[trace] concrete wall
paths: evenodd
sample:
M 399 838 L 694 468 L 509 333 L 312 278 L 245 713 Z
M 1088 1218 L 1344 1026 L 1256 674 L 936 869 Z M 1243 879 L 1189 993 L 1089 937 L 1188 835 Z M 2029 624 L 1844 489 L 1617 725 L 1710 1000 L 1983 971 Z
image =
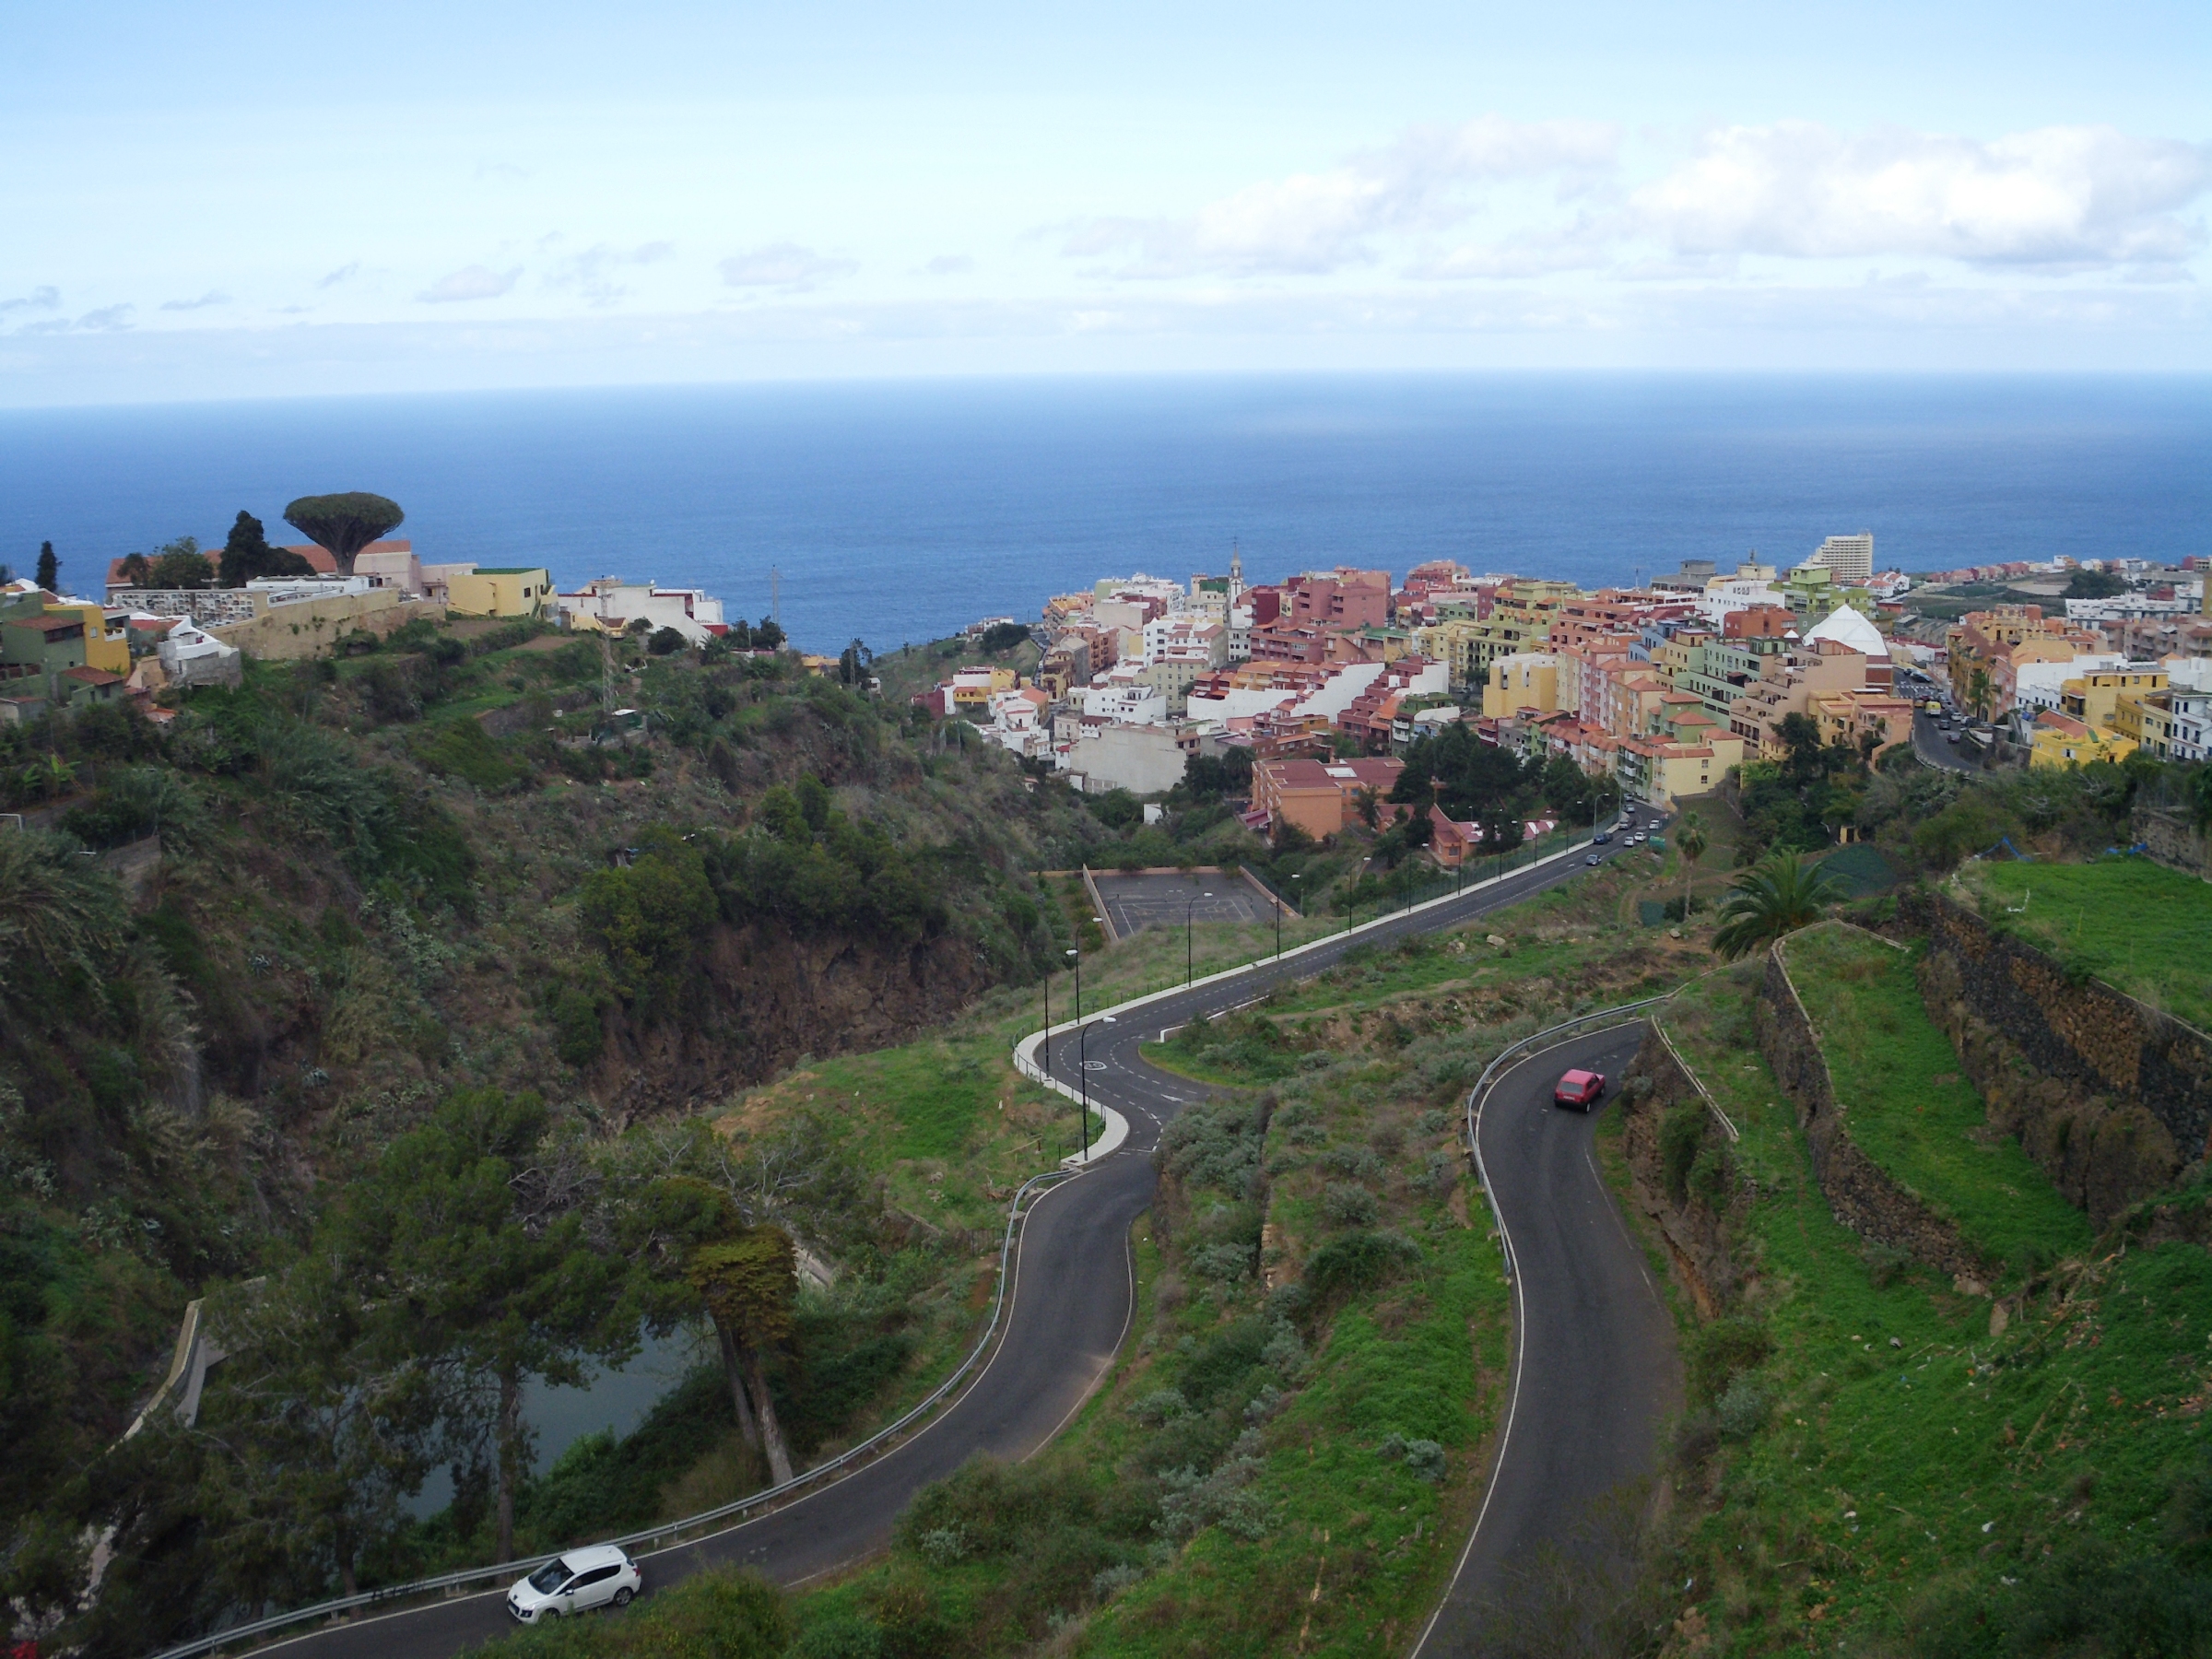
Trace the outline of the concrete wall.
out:
M 327 655 L 339 635 L 361 629 L 382 636 L 419 618 L 441 621 L 447 616 L 444 606 L 426 602 L 405 603 L 398 590 L 380 589 L 363 594 L 305 601 L 268 608 L 250 620 L 206 628 L 209 634 L 262 660 L 295 660 Z
M 1782 1088 L 1796 1108 L 1799 1124 L 1806 1137 L 1815 1176 L 1837 1220 L 1859 1235 L 1904 1252 L 1953 1278 L 1963 1290 L 1986 1295 L 1993 1270 L 1964 1241 L 1957 1228 L 1873 1163 L 1849 1136 L 1847 1108 L 1838 1101 L 1816 1031 L 1787 972 L 1786 938 L 1771 948 L 1755 1012 L 1760 1048 Z
M 1182 778 L 1187 759 L 1170 727 L 1159 726 L 1106 725 L 1094 735 L 1083 737 L 1072 746 L 1066 770 L 1083 772 L 1090 782 L 1085 787 L 1094 794 L 1117 786 L 1143 794 L 1171 790 Z
M 1931 944 L 1919 973 L 1927 1012 L 1958 1049 L 1965 1074 L 1984 1095 L 1993 1123 L 2014 1134 L 2063 1193 L 2101 1227 L 2133 1202 L 2170 1185 L 2183 1166 L 2206 1156 L 2212 1127 L 2212 1038 L 2097 981 L 2077 982 L 2054 958 L 1993 930 L 1973 912 L 1938 894 L 1907 900 L 1905 913 L 1926 931 Z

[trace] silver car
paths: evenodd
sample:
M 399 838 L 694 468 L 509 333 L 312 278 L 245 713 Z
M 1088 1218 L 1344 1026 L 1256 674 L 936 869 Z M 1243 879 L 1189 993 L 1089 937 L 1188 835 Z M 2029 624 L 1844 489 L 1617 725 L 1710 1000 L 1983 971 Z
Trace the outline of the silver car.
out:
M 533 1625 L 544 1618 L 568 1617 L 599 1606 L 625 1607 L 641 1589 L 641 1569 L 622 1548 L 610 1545 L 574 1549 L 547 1563 L 512 1587 L 505 1601 L 508 1614 L 519 1622 Z

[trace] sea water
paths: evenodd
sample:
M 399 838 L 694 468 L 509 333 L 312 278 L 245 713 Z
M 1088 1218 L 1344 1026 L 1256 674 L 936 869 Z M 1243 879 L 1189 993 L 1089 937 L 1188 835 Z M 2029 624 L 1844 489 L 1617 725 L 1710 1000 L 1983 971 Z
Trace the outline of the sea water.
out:
M 797 643 L 831 652 L 856 637 L 878 651 L 942 635 L 984 615 L 1034 616 L 1046 597 L 1112 574 L 1222 571 L 1239 544 L 1249 582 L 1342 563 L 1405 570 L 1430 559 L 1596 584 L 1670 573 L 1687 558 L 1797 563 L 1828 535 L 1873 530 L 1878 566 L 1921 571 L 2004 559 L 2212 555 L 2212 381 L 2202 377 L 1721 376 L 1592 373 L 954 380 L 315 399 L 0 412 L 0 560 L 28 573 L 41 540 L 54 542 L 67 586 L 96 591 L 110 559 L 190 534 L 216 544 L 241 508 L 283 540 L 282 507 L 300 494 L 362 488 L 395 498 L 424 560 L 546 564 L 564 587 L 602 573 L 705 588 L 748 618 L 775 606 Z

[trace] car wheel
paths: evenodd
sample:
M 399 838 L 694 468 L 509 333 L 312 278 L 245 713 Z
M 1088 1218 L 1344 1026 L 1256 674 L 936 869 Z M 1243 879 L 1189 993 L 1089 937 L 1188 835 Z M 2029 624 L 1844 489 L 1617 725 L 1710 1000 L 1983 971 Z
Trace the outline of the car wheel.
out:
M 617 1608 L 626 1607 L 633 1598 L 634 1592 L 627 1586 L 618 1591 L 612 1599 L 612 1605 Z

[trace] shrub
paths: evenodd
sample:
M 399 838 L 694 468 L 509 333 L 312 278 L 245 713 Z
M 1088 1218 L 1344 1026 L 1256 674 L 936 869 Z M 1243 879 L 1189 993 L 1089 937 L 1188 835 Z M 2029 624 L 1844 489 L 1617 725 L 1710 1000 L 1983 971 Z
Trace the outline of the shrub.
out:
M 1659 1147 L 1664 1189 L 1677 1206 L 1688 1203 L 1689 1176 L 1703 1144 L 1706 1128 L 1706 1112 L 1701 1102 L 1693 1099 L 1676 1103 L 1664 1113 L 1660 1125 Z
M 1714 1405 L 1714 1420 L 1721 1435 L 1729 1440 L 1746 1440 L 1764 1426 L 1769 1411 L 1768 1396 L 1746 1376 L 1738 1374 Z
M 1374 1194 L 1366 1188 L 1347 1182 L 1330 1182 L 1324 1190 L 1321 1204 L 1323 1215 L 1332 1225 L 1342 1227 L 1369 1227 L 1379 1218 L 1380 1205 Z
M 1772 1342 L 1765 1327 L 1756 1321 L 1739 1316 L 1726 1316 L 1712 1321 L 1695 1335 L 1691 1344 L 1688 1367 L 1691 1397 L 1700 1405 L 1718 1401 L 1738 1377 L 1762 1365 L 1772 1350 Z
M 1421 1264 L 1420 1248 L 1401 1235 L 1386 1231 L 1359 1231 L 1331 1240 L 1309 1257 L 1304 1277 L 1304 1284 L 1318 1303 L 1378 1287 Z

